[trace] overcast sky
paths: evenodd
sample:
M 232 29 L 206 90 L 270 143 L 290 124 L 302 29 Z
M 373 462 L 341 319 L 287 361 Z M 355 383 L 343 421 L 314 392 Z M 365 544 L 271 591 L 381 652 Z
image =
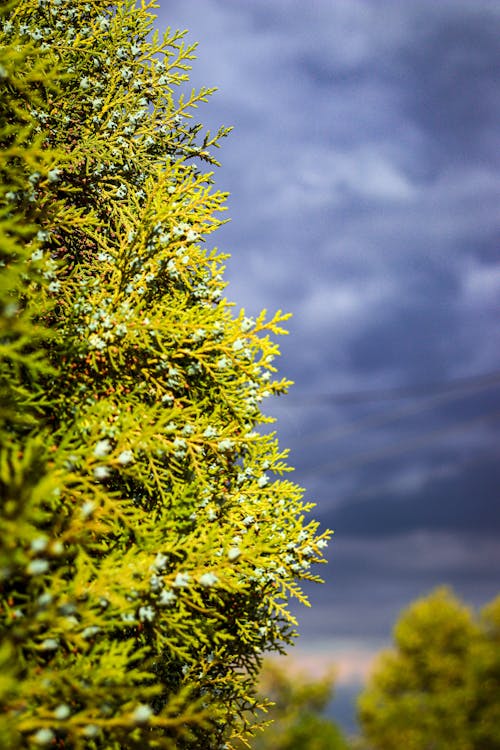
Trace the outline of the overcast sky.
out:
M 342 681 L 356 680 L 374 651 L 389 640 L 391 627 L 401 608 L 439 584 L 448 583 L 471 604 L 480 605 L 500 591 L 499 502 L 500 373 L 499 334 L 500 267 L 498 250 L 500 190 L 500 5 L 497 0 L 160 0 L 158 27 L 189 28 L 188 40 L 200 42 L 191 80 L 194 85 L 218 86 L 219 91 L 198 113 L 206 127 L 235 126 L 218 155 L 217 188 L 231 191 L 228 214 L 232 220 L 213 241 L 232 256 L 227 268 L 228 297 L 251 313 L 280 308 L 293 312 L 289 337 L 282 340 L 281 373 L 296 381 L 290 395 L 272 406 L 282 445 L 290 447 L 296 482 L 306 488 L 306 498 L 317 502 L 316 517 L 336 531 L 323 587 L 310 588 L 312 610 L 297 609 L 302 637 L 294 650 L 313 659 L 329 654 L 342 665 Z

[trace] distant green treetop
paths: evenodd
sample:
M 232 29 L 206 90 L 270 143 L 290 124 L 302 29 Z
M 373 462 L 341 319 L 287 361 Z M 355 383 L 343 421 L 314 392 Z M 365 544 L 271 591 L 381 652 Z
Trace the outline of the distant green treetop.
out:
M 270 723 L 261 730 L 257 730 L 250 744 L 251 750 L 347 750 L 348 745 L 338 726 L 325 715 L 325 711 L 333 697 L 334 685 L 334 672 L 329 672 L 318 679 L 281 664 L 275 660 L 267 659 L 261 674 L 260 687 L 261 694 L 272 701 L 263 717 Z
M 382 655 L 372 677 L 359 700 L 359 718 L 365 736 L 373 750 L 395 750 L 403 747 L 407 750 L 498 750 L 500 746 L 500 595 L 476 618 L 447 588 L 441 588 L 415 603 L 403 612 L 394 629 L 395 649 Z

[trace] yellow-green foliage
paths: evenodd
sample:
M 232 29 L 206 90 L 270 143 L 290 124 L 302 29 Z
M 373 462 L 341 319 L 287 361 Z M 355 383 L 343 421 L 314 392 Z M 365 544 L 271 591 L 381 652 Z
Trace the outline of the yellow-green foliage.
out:
M 493 601 L 476 621 L 470 611 L 446 589 L 438 589 L 429 596 L 416 602 L 403 613 L 394 630 L 396 649 L 383 654 L 365 691 L 359 699 L 359 717 L 366 736 L 374 750 L 398 750 L 402 747 L 412 750 L 431 748 L 438 750 L 498 750 L 500 746 L 500 597 Z
M 293 666 L 289 669 L 273 660 L 268 659 L 264 663 L 260 678 L 260 693 L 272 701 L 263 716 L 270 725 L 258 729 L 250 743 L 251 750 L 347 750 L 347 744 L 337 726 L 323 714 L 333 697 L 334 673 L 330 671 L 319 679 L 298 671 Z
M 112 6 L 101 0 L 15 0 L 2 9 L 0 40 L 0 237 L 1 241 L 0 432 L 1 547 L 0 554 L 2 645 L 0 652 L 0 748 L 223 748 L 242 732 L 256 703 L 254 686 L 263 650 L 281 650 L 294 636 L 294 621 L 286 607 L 290 595 L 303 599 L 297 580 L 314 579 L 310 565 L 321 560 L 328 533 L 318 535 L 316 522 L 305 520 L 301 489 L 283 477 L 289 468 L 273 433 L 260 433 L 257 426 L 270 420 L 261 413 L 261 403 L 268 395 L 284 393 L 290 383 L 275 379 L 273 361 L 279 350 L 270 336 L 281 333 L 286 314 L 248 318 L 223 298 L 223 256 L 206 245 L 220 221 L 226 195 L 216 191 L 201 164 L 217 164 L 210 153 L 227 130 L 212 136 L 191 121 L 193 110 L 211 92 L 174 93 L 186 80 L 193 52 L 181 33 L 153 34 L 152 3 L 119 2 Z

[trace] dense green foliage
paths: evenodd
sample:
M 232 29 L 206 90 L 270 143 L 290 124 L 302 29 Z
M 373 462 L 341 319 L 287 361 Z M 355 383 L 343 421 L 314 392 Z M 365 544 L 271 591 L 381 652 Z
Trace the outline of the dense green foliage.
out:
M 225 195 L 215 190 L 202 164 L 216 164 L 211 152 L 226 131 L 211 135 L 192 122 L 193 110 L 211 91 L 174 94 L 185 83 L 193 51 L 180 33 L 153 34 L 152 4 L 95 0 L 13 0 L 0 10 L 0 238 L 1 244 L 0 335 L 0 582 L 2 642 L 0 653 L 0 745 L 4 750 L 50 746 L 65 748 L 223 748 L 242 732 L 256 703 L 255 684 L 264 650 L 281 650 L 294 636 L 295 623 L 286 606 L 290 595 L 303 599 L 297 580 L 317 578 L 309 568 L 321 558 L 328 534 L 317 535 L 317 522 L 306 521 L 301 489 L 287 479 L 286 451 L 280 450 L 274 433 L 257 428 L 270 420 L 260 411 L 263 398 L 286 392 L 289 382 L 275 379 L 277 346 L 270 335 L 283 333 L 284 314 L 248 318 L 224 299 L 223 256 L 205 244 L 221 220 Z
M 268 707 L 265 717 L 272 723 L 261 731 L 257 731 L 251 742 L 251 750 L 347 750 L 348 746 L 337 726 L 323 714 L 332 699 L 333 693 L 334 675 L 330 674 L 314 679 L 293 669 L 289 670 L 273 661 L 267 660 L 261 673 L 260 688 L 263 696 L 270 698 L 274 704 Z
M 359 718 L 370 747 L 376 750 L 399 750 L 402 746 L 408 750 L 498 750 L 500 746 L 500 596 L 485 608 L 478 619 L 446 589 L 438 589 L 429 596 L 416 602 L 403 613 L 394 630 L 396 649 L 383 655 L 365 691 L 359 698 Z

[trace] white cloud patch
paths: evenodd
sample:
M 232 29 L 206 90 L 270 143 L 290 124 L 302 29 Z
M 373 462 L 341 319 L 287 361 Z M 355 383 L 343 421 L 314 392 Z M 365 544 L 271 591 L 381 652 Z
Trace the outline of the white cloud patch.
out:
M 463 289 L 464 301 L 468 308 L 472 310 L 483 310 L 489 307 L 492 312 L 498 312 L 500 307 L 500 264 L 492 266 L 491 264 L 480 263 L 473 259 L 468 262 L 464 280 L 464 287 Z
M 357 198 L 396 204 L 409 201 L 416 196 L 417 189 L 396 163 L 386 156 L 376 144 L 363 144 L 355 148 L 344 150 L 329 149 L 301 153 L 286 162 L 273 163 L 265 170 L 253 171 L 255 191 L 262 187 L 262 176 L 264 176 L 264 191 L 266 198 L 263 214 L 276 212 L 280 215 L 304 214 L 310 209 L 316 210 L 326 207 L 333 209 L 345 201 Z
M 329 331 L 332 336 L 345 336 L 352 332 L 353 327 L 358 327 L 369 317 L 377 314 L 381 307 L 391 302 L 396 291 L 391 278 L 374 277 L 336 283 L 333 278 L 329 284 L 319 282 L 311 285 L 306 296 L 301 305 L 298 321 L 305 329 Z

